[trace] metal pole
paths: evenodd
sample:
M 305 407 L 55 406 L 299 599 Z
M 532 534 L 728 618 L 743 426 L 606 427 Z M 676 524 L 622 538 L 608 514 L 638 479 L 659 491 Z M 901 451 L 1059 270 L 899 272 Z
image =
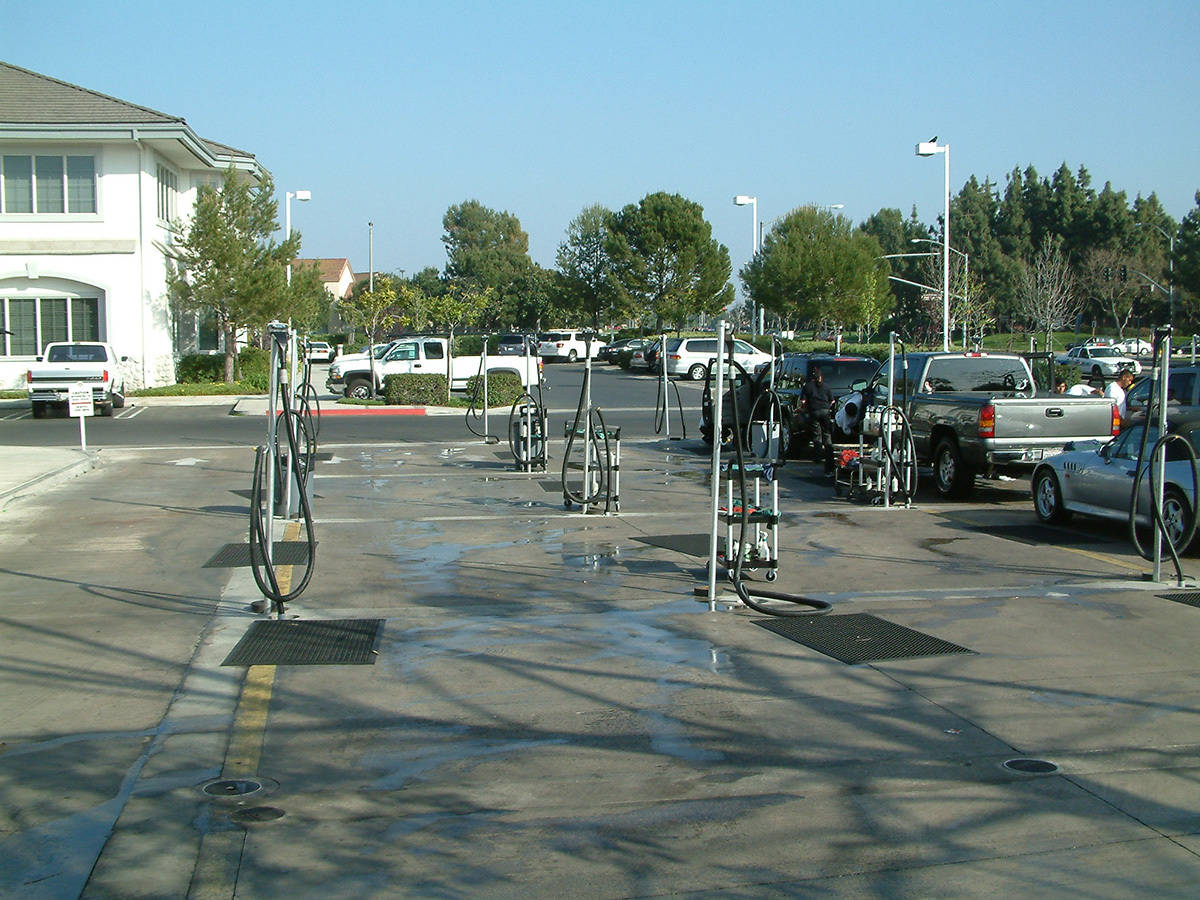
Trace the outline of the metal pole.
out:
M 723 358 L 726 329 L 725 319 L 719 319 L 717 323 L 717 346 L 715 380 L 712 396 L 713 421 L 712 444 L 712 478 L 709 560 L 708 569 L 708 594 L 710 611 L 716 611 L 716 564 L 719 524 L 720 482 L 720 457 L 722 426 L 722 400 L 724 373 Z
M 884 464 L 882 468 L 884 477 L 883 488 L 883 505 L 885 509 L 890 507 L 890 490 L 892 475 L 891 467 L 892 431 L 891 425 L 892 407 L 894 400 L 895 344 L 896 332 L 891 332 L 889 338 L 889 353 L 887 407 L 881 418 L 882 437 L 884 450 Z
M 1162 357 L 1159 368 L 1160 380 L 1156 386 L 1159 398 L 1158 434 L 1160 438 L 1167 434 L 1168 420 L 1168 407 L 1167 403 L 1171 344 L 1171 333 L 1168 325 L 1162 340 Z M 1151 488 L 1154 492 L 1156 508 L 1161 510 L 1164 495 L 1165 467 L 1165 451 L 1161 458 L 1156 454 L 1151 457 Z M 1162 533 L 1155 523 L 1153 539 L 1153 570 L 1152 579 L 1156 582 L 1161 579 L 1161 565 Z M 1150 424 L 1147 419 L 1146 428 Z
M 590 393 L 591 355 L 591 337 L 585 334 L 585 342 L 584 405 L 585 413 L 584 432 L 583 495 L 585 500 L 591 496 L 591 397 Z M 589 504 L 585 502 L 582 506 L 583 513 L 587 514 L 589 510 Z
M 944 202 L 943 268 L 943 351 L 949 351 L 949 263 L 950 241 L 950 148 L 948 143 L 944 147 L 945 159 Z
M 490 404 L 488 378 L 487 353 L 488 335 L 483 335 L 483 345 L 481 357 L 482 361 L 483 379 L 483 401 L 484 405 L 483 414 L 483 420 L 484 438 L 486 444 L 487 437 L 490 433 L 488 422 L 488 409 Z
M 660 336 L 660 351 L 659 353 L 662 377 L 661 380 L 661 386 L 663 399 L 664 419 L 664 425 L 667 440 L 670 440 L 670 410 L 668 390 L 668 375 L 665 362 L 666 356 L 666 337 L 665 333 Z
M 280 361 L 279 356 L 279 343 L 271 332 L 271 343 L 269 381 L 268 429 L 266 453 L 267 460 L 266 519 L 264 556 L 269 565 L 273 559 L 273 536 L 275 493 L 275 481 L 278 470 L 278 438 L 277 431 L 279 376 Z M 251 510 L 256 515 L 260 514 L 260 510 Z

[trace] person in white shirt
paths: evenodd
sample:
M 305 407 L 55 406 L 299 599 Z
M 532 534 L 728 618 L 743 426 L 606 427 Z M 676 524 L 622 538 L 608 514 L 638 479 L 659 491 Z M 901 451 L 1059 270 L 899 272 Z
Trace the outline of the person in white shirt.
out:
M 1098 396 L 1100 392 L 1087 384 L 1081 382 L 1072 386 L 1064 392 L 1072 396 Z
M 1122 369 L 1114 381 L 1110 383 L 1104 392 L 1104 396 L 1112 400 L 1116 403 L 1122 422 L 1125 420 L 1127 408 L 1126 401 L 1126 394 L 1134 379 L 1134 375 L 1131 369 Z

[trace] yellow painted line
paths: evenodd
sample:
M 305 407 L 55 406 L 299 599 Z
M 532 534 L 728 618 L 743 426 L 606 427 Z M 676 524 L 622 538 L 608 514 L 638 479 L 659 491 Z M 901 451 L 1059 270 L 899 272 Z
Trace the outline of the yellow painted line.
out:
M 1124 560 L 1105 554 L 1072 547 L 1059 547 L 1058 549 L 1074 553 L 1099 561 L 1105 562 L 1113 566 L 1139 572 L 1144 571 L 1147 564 L 1143 562 L 1136 563 L 1131 561 Z

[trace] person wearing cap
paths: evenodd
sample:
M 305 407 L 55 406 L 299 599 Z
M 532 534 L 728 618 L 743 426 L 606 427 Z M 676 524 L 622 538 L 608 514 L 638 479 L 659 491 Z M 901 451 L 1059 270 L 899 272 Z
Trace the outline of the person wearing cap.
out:
M 1122 423 L 1125 422 L 1127 410 L 1126 400 L 1127 392 L 1134 380 L 1134 374 L 1131 368 L 1121 368 L 1115 380 L 1108 385 L 1104 392 L 1104 396 L 1113 401 L 1117 406 Z

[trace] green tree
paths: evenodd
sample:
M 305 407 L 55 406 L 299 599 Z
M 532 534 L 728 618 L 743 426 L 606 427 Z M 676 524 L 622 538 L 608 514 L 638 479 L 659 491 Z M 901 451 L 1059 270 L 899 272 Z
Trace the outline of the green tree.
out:
M 333 298 L 321 279 L 319 267 L 315 260 L 292 266 L 291 281 L 287 289 L 290 296 L 289 305 L 293 322 L 302 329 L 312 333 L 323 333 L 328 329 Z
M 519 220 L 509 212 L 498 212 L 484 206 L 477 200 L 469 200 L 449 208 L 443 218 L 444 234 L 442 240 L 447 250 L 446 278 L 458 281 L 470 280 L 482 288 L 492 288 L 501 293 L 506 292 L 532 266 L 528 254 L 528 236 L 521 228 Z
M 615 282 L 614 264 L 609 251 L 613 213 L 599 204 L 586 207 L 568 224 L 566 237 L 558 248 L 556 261 L 560 275 L 561 307 L 587 319 L 595 330 L 599 330 L 601 318 L 616 320 L 618 292 Z
M 739 272 L 747 294 L 758 304 L 782 317 L 809 320 L 827 319 L 843 324 L 852 324 L 864 321 L 864 309 L 874 309 L 885 292 L 886 264 L 879 243 L 868 233 L 852 230 L 848 218 L 817 207 L 805 206 L 794 210 L 777 222 L 765 238 L 761 250 Z M 876 276 L 877 269 L 882 271 L 884 278 Z
M 656 333 L 668 322 L 678 331 L 690 317 L 717 314 L 732 302 L 731 267 L 728 250 L 713 238 L 701 206 L 676 194 L 657 192 L 648 195 L 636 204 L 628 204 L 613 217 L 608 252 L 613 262 L 618 301 L 653 318 Z
M 295 296 L 286 287 L 285 265 L 298 254 L 301 238 L 298 231 L 279 244 L 270 237 L 279 229 L 273 181 L 268 173 L 258 183 L 230 168 L 218 190 L 203 185 L 199 190 L 192 217 L 180 241 L 174 247 L 175 259 L 168 262 L 167 284 L 179 308 L 212 313 L 225 343 L 224 377 L 227 382 L 233 382 L 238 330 L 264 327 L 270 320 L 293 318 L 291 306 Z
M 362 328 L 368 339 L 368 359 L 371 375 L 371 397 L 375 398 L 375 361 L 372 349 L 375 343 L 400 320 L 397 305 L 397 292 L 391 276 L 382 274 L 375 277 L 373 289 L 357 290 L 351 297 L 340 304 L 340 313 L 343 319 L 352 325 Z
M 1174 282 L 1177 288 L 1177 309 L 1187 312 L 1195 323 L 1200 301 L 1200 190 L 1195 193 L 1196 207 L 1185 216 L 1179 227 L 1175 245 L 1175 257 Z

